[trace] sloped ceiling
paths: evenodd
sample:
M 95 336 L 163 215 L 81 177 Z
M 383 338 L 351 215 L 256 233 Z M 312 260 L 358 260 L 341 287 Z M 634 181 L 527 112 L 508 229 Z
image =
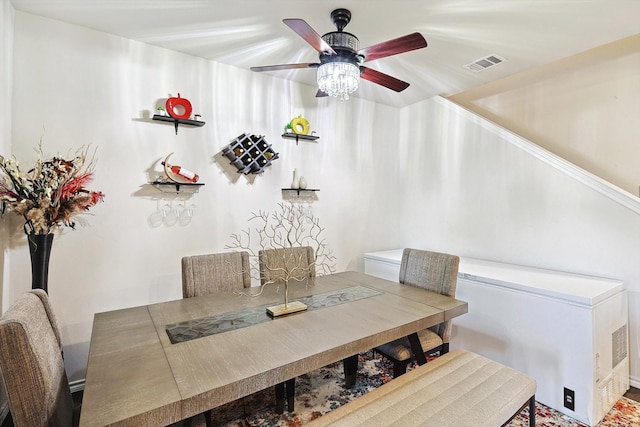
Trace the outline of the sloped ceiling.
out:
M 354 96 L 397 107 L 408 105 L 436 95 L 449 96 L 636 34 L 640 32 L 640 0 L 359 0 L 237 0 L 231 1 L 191 0 L 10 0 L 16 10 L 67 22 L 245 69 L 253 66 L 318 61 L 317 52 L 282 22 L 282 18 L 302 18 L 320 34 L 336 30 L 329 17 L 334 8 L 348 8 L 353 15 L 345 30 L 359 37 L 361 48 L 415 32 L 421 32 L 428 42 L 427 48 L 365 63 L 370 67 L 411 83 L 410 87 L 399 94 L 364 80 Z M 309 84 L 309 90 L 315 93 L 315 69 L 300 69 L 269 72 L 275 77 Z M 480 72 L 469 71 L 464 65 L 494 53 L 506 59 L 504 63 Z

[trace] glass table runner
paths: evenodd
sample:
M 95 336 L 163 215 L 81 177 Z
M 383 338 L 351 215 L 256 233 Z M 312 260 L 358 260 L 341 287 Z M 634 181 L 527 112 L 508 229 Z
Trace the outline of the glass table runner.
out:
M 266 308 L 275 304 L 269 304 L 240 311 L 227 313 L 166 325 L 165 329 L 172 344 L 174 344 L 246 327 L 273 320 L 266 312 Z M 347 288 L 295 299 L 307 305 L 307 311 L 333 306 L 382 294 L 383 293 L 363 286 L 356 286 Z

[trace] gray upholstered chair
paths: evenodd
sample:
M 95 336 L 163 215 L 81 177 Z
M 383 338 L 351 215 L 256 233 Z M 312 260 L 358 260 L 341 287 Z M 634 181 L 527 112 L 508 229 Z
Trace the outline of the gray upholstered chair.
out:
M 310 278 L 314 278 L 316 274 L 315 269 L 315 259 L 313 247 L 306 246 L 304 247 L 295 247 L 260 250 L 258 255 L 261 284 L 284 281 L 287 275 L 292 279 L 300 281 Z
M 219 253 L 183 257 L 181 261 L 182 273 L 182 284 L 183 298 L 187 298 L 214 294 L 220 292 L 241 289 L 251 287 L 250 267 L 248 251 L 237 252 Z M 206 427 L 211 427 L 211 411 L 204 411 Z M 193 417 L 185 421 L 184 425 L 187 427 L 191 426 Z
M 182 282 L 183 298 L 213 294 L 219 292 L 247 288 L 251 286 L 249 256 L 247 252 L 234 252 L 189 256 L 182 258 Z
M 315 258 L 313 248 L 308 246 L 303 247 L 294 247 L 260 250 L 258 255 L 259 259 L 260 280 L 262 285 L 270 283 L 283 282 L 288 276 L 288 280 L 303 281 L 309 278 L 315 278 Z M 294 408 L 295 384 L 295 377 L 277 385 L 276 386 L 276 413 L 284 413 L 285 396 L 288 411 L 293 412 Z
M 406 248 L 403 252 L 400 268 L 399 282 L 406 285 L 419 287 L 448 296 L 455 297 L 459 264 L 459 257 L 454 255 L 428 251 Z M 438 352 L 442 355 L 448 352 L 451 333 L 451 321 L 447 321 L 440 324 L 418 332 L 418 337 L 425 354 L 432 354 Z M 413 359 L 414 355 L 408 338 L 402 338 L 375 348 L 375 351 L 392 361 L 394 365 L 394 377 L 404 374 L 408 365 Z
M 61 338 L 55 316 L 49 303 L 48 296 L 43 290 L 38 289 L 27 292 L 19 297 L 0 319 L 0 367 L 6 387 L 12 419 L 15 426 L 44 427 L 69 427 L 77 424 L 79 420 L 79 408 L 75 408 L 63 362 Z

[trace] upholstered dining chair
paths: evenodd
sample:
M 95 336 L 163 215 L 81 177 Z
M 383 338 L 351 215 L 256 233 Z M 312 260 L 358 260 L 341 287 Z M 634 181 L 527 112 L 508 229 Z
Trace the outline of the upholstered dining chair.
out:
M 260 250 L 258 255 L 261 284 L 272 283 L 283 281 L 288 273 L 294 280 L 303 280 L 306 278 L 313 278 L 316 276 L 315 265 L 315 257 L 313 248 L 308 245 L 303 247 L 292 247 Z
M 187 298 L 214 294 L 220 292 L 241 289 L 251 287 L 249 256 L 247 251 L 238 252 L 218 253 L 182 257 L 181 261 L 183 298 Z M 204 412 L 206 426 L 211 427 L 211 410 Z M 184 422 L 185 427 L 190 427 L 194 416 Z
M 307 278 L 315 278 L 315 259 L 313 247 L 308 246 L 302 247 L 291 247 L 260 250 L 258 254 L 261 286 L 262 285 L 284 281 L 287 275 L 292 279 L 301 281 Z M 279 384 L 275 387 L 276 395 L 276 413 L 284 413 L 285 396 L 288 411 L 293 412 L 294 408 L 295 386 L 295 377 Z
M 44 427 L 68 427 L 78 425 L 79 419 L 79 407 L 75 407 L 70 390 L 63 360 L 61 338 L 54 313 L 49 303 L 48 295 L 43 290 L 37 289 L 22 294 L 8 309 L 0 319 L 0 367 L 8 396 L 10 412 L 15 426 Z
M 214 294 L 218 292 L 247 288 L 251 286 L 249 255 L 245 250 L 241 252 L 235 252 L 208 254 L 183 257 L 181 261 L 182 267 L 182 282 L 183 298 Z
M 399 278 L 399 282 L 406 285 L 419 287 L 451 297 L 455 296 L 460 257 L 453 255 L 416 249 L 404 248 L 401 260 Z M 418 332 L 418 337 L 425 355 L 433 354 L 437 352 L 441 355 L 448 352 L 451 333 L 451 320 Z M 374 350 L 393 362 L 393 371 L 394 377 L 404 374 L 409 364 L 415 356 L 412 351 L 409 339 L 404 337 L 378 347 Z

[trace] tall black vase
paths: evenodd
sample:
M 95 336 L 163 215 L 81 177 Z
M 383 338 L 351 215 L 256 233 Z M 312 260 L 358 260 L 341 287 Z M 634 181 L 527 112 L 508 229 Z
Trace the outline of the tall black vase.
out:
M 54 235 L 53 233 L 49 234 L 28 234 L 28 239 L 30 251 L 32 274 L 32 289 L 42 289 L 46 292 L 48 292 L 48 276 L 49 262 Z

